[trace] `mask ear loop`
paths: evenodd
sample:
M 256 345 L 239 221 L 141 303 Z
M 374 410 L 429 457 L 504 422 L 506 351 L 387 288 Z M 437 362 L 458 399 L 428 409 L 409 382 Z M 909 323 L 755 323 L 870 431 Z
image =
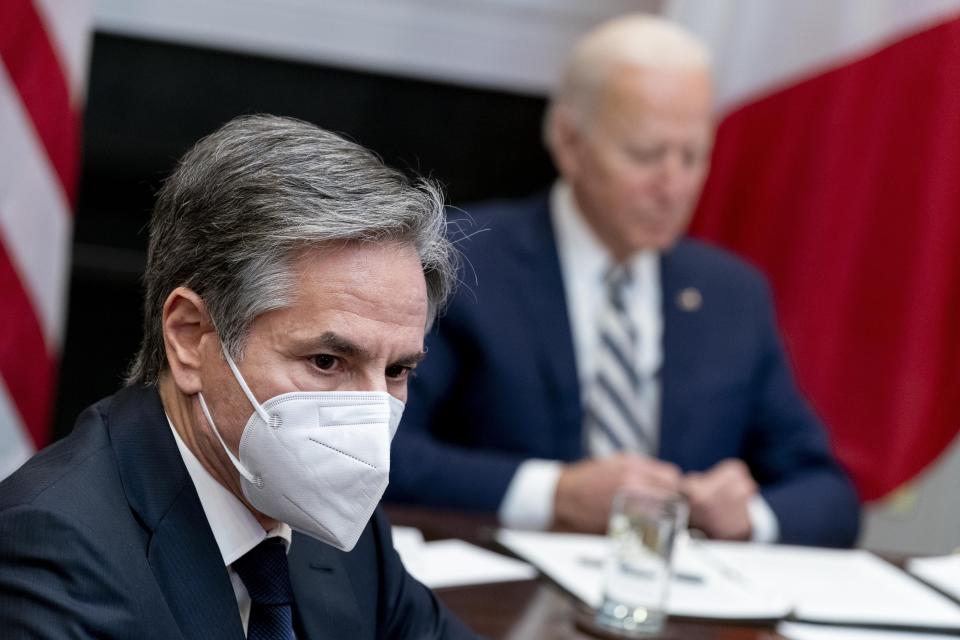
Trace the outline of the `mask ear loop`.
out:
M 388 393 L 387 395 L 389 406 L 389 428 L 391 441 L 395 435 L 402 417 L 406 404 Z
M 253 394 L 232 358 L 221 341 L 221 348 L 227 362 L 234 376 L 251 405 L 261 418 L 267 425 L 271 425 L 271 417 L 262 407 Z
M 198 392 L 198 399 L 202 410 L 224 450 L 239 473 L 252 484 L 259 484 L 257 478 L 251 473 L 244 466 L 231 451 L 224 441 L 217 428 L 201 392 Z
M 240 474 L 251 483 L 259 485 L 262 481 L 249 471 L 232 452 L 223 439 L 216 426 L 202 393 L 198 391 L 198 399 L 202 410 L 206 418 L 231 461 Z M 270 416 L 262 407 L 256 399 L 229 353 L 221 341 L 221 349 L 228 364 L 236 380 L 255 411 L 266 424 L 270 425 Z

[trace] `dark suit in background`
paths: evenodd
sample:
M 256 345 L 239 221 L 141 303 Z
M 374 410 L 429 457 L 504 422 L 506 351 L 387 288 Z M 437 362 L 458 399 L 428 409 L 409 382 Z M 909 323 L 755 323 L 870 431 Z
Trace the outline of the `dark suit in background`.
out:
M 585 456 L 579 385 L 561 271 L 546 196 L 467 207 L 474 221 L 462 219 L 453 224 L 473 235 L 457 244 L 465 259 L 464 282 L 445 315 L 426 339 L 429 355 L 411 381 L 406 414 L 393 446 L 392 476 L 386 499 L 496 512 L 519 464 L 531 457 L 573 462 Z M 727 457 L 744 459 L 778 520 L 781 542 L 845 546 L 853 544 L 859 525 L 859 502 L 852 484 L 832 456 L 824 429 L 796 387 L 780 340 L 767 285 L 757 272 L 727 253 L 692 240 L 683 240 L 661 257 L 661 273 L 664 328 L 659 457 L 687 471 L 703 471 Z M 677 296 L 690 287 L 700 293 L 701 305 L 685 309 Z
M 129 387 L 84 412 L 71 435 L 36 456 L 0 486 L 0 638 L 240 639 L 244 637 L 235 594 L 205 514 L 176 444 L 155 388 Z M 295 598 L 295 626 L 298 639 L 421 638 L 471 638 L 476 637 L 445 611 L 429 590 L 408 575 L 393 548 L 387 521 L 378 511 L 351 552 L 345 553 L 295 532 L 288 557 Z

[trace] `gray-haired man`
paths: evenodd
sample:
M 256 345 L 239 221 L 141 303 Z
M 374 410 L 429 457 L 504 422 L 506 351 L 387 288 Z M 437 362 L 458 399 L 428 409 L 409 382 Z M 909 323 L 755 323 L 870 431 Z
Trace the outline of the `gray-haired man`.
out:
M 392 546 L 388 524 L 375 510 L 388 478 L 390 442 L 403 408 L 408 374 L 423 355 L 423 333 L 449 292 L 455 256 L 443 235 L 442 200 L 432 183 L 412 183 L 360 147 L 306 123 L 267 115 L 234 119 L 190 150 L 160 192 L 151 223 L 143 343 L 124 389 L 82 413 L 72 435 L 42 452 L 0 486 L 0 624 L 5 638 L 288 638 L 473 637 L 425 588 L 408 576 Z

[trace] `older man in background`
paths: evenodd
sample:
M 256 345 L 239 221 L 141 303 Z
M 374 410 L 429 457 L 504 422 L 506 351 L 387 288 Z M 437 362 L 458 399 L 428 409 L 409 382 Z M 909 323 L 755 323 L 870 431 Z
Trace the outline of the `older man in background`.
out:
M 470 217 L 457 225 L 480 231 L 460 244 L 471 267 L 462 290 L 427 341 L 430 358 L 413 382 L 405 428 L 394 444 L 395 461 L 389 498 L 497 512 L 504 525 L 600 532 L 605 528 L 613 493 L 624 486 L 681 492 L 690 500 L 690 524 L 715 538 L 848 546 L 858 532 L 859 502 L 851 483 L 832 455 L 824 428 L 795 386 L 777 329 L 769 291 L 761 276 L 733 255 L 682 237 L 707 174 L 712 140 L 712 95 L 709 56 L 701 43 L 673 24 L 648 16 L 626 16 L 597 27 L 575 47 L 545 120 L 546 141 L 561 178 L 547 195 L 466 207 Z
M 389 526 L 376 508 L 390 471 L 390 441 L 400 419 L 409 373 L 423 356 L 423 334 L 450 289 L 454 260 L 444 229 L 441 197 L 432 183 L 413 183 L 357 145 L 302 121 L 257 115 L 234 120 L 190 149 L 161 191 L 151 219 L 143 343 L 124 389 L 83 412 L 72 435 L 41 452 L 0 486 L 0 635 L 4 638 L 257 639 L 474 638 L 404 569 L 392 545 Z M 89 301 L 104 306 L 104 331 L 110 331 L 109 301 Z

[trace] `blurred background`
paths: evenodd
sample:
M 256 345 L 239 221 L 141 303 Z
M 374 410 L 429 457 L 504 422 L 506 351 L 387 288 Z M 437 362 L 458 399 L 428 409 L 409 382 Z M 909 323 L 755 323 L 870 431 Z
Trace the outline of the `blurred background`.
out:
M 530 193 L 549 186 L 554 173 L 539 138 L 543 106 L 571 43 L 588 28 L 613 15 L 640 10 L 670 15 L 704 37 L 716 58 L 719 126 L 713 166 L 691 233 L 736 250 L 768 274 L 799 382 L 831 429 L 834 445 L 870 506 L 863 546 L 912 553 L 944 553 L 960 546 L 960 516 L 955 493 L 960 483 L 960 172 L 960 2 L 953 0 L 809 0 L 799 3 L 740 0 L 660 1 L 498 0 L 0 0 L 0 285 L 0 478 L 37 448 L 68 433 L 80 410 L 117 389 L 141 336 L 141 278 L 153 195 L 177 158 L 199 138 L 237 114 L 263 112 L 299 117 L 347 136 L 378 152 L 390 165 L 432 176 L 445 184 L 450 203 Z

